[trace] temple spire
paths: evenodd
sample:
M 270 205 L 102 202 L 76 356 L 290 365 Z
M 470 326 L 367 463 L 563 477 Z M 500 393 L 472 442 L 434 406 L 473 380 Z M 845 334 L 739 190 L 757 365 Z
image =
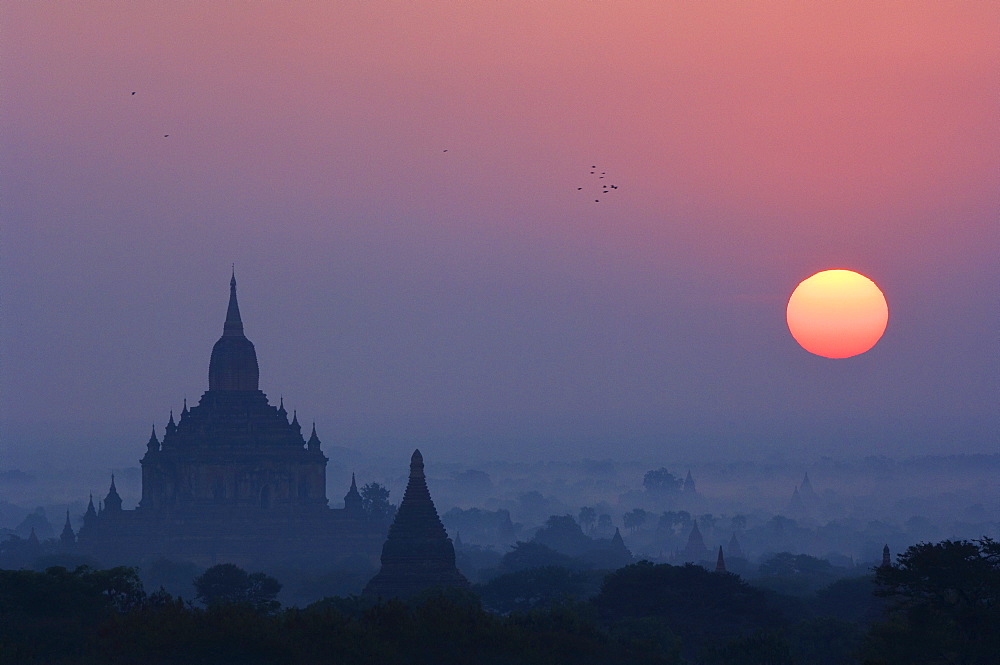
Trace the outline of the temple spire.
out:
M 111 474 L 111 484 L 107 495 L 104 501 L 104 512 L 110 511 L 115 512 L 121 512 L 122 500 L 116 489 L 114 474 Z
M 76 537 L 70 522 L 69 512 L 67 509 L 66 514 L 66 518 L 62 532 L 60 536 L 60 544 L 64 550 L 72 547 L 75 543 Z
M 152 428 L 151 436 L 147 443 L 147 450 L 154 452 L 158 451 L 160 447 L 160 443 L 156 435 L 155 428 L 155 423 Z
M 243 336 L 243 326 L 238 305 L 236 288 L 235 271 L 233 266 L 233 271 L 230 284 L 230 296 L 226 318 L 224 326 L 224 336 L 232 335 Z
M 353 518 L 360 519 L 364 517 L 363 500 L 358 490 L 356 483 L 355 475 L 352 471 L 352 476 L 351 485 L 349 491 L 345 496 L 345 511 L 347 515 Z
M 258 391 L 259 369 L 255 350 L 251 341 L 245 336 L 237 299 L 235 275 L 233 272 L 230 284 L 230 296 L 223 334 L 213 347 L 209 367 L 209 391 Z
M 426 588 L 436 586 L 454 586 L 468 588 L 469 583 L 456 567 L 454 546 L 441 522 L 427 488 L 422 454 L 416 449 L 411 458 L 408 484 L 382 550 L 380 572 L 365 586 L 364 595 L 388 598 L 396 597 L 405 598 L 410 597 Z
M 307 443 L 308 450 L 319 450 L 321 444 L 316 432 L 315 422 L 313 422 L 311 435 Z
M 719 547 L 717 561 L 716 565 L 715 572 L 727 572 L 726 570 L 723 549 L 721 545 Z

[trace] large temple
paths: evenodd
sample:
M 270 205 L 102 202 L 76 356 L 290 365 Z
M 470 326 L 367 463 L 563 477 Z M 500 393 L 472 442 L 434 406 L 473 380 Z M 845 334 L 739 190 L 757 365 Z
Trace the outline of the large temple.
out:
M 267 563 L 336 565 L 338 560 L 361 556 L 374 563 L 385 536 L 385 523 L 367 520 L 354 479 L 341 508 L 329 508 L 326 492 L 326 460 L 314 425 L 307 441 L 294 412 L 290 421 L 282 401 L 274 407 L 258 386 L 259 372 L 255 347 L 244 333 L 233 275 L 223 334 L 211 351 L 208 389 L 190 410 L 186 402 L 176 423 L 172 412 L 161 441 L 153 429 L 142 460 L 142 497 L 135 510 L 124 510 L 113 480 L 100 512 L 94 509 L 92 498 L 77 540 L 80 549 L 104 563 L 131 563 L 157 557 L 187 560 L 203 565 L 226 562 L 249 566 Z

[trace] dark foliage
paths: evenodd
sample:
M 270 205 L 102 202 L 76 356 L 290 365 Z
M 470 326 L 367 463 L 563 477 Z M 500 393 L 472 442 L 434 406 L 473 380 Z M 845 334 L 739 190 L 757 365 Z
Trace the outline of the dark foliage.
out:
M 654 494 L 663 495 L 673 495 L 680 492 L 684 483 L 683 479 L 675 476 L 665 468 L 649 471 L 644 475 L 643 486 L 646 491 Z
M 17 663 L 159 665 L 175 664 L 210 665 L 285 663 L 290 665 L 355 664 L 416 665 L 446 663 L 595 665 L 621 661 L 638 665 L 678 663 L 678 659 L 646 643 L 610 634 L 599 626 L 592 605 L 564 603 L 550 608 L 503 617 L 483 611 L 475 594 L 459 590 L 432 590 L 409 602 L 376 603 L 362 598 L 329 599 L 302 610 L 292 609 L 272 614 L 258 612 L 249 602 L 213 603 L 203 610 L 161 592 L 146 596 L 128 591 L 137 578 L 133 570 L 99 571 L 53 569 L 47 572 L 3 571 L 0 580 L 0 660 Z
M 890 614 L 886 622 L 873 625 L 865 644 L 866 663 L 891 665 L 898 664 L 962 663 L 969 665 L 995 664 L 1000 653 L 1000 544 L 990 538 L 970 541 L 944 541 L 936 544 L 924 543 L 912 546 L 899 556 L 897 565 L 876 568 L 877 593 L 891 600 Z
M 674 634 L 682 639 L 687 654 L 711 644 L 719 644 L 730 638 L 760 630 L 765 630 L 782 623 L 782 618 L 769 602 L 765 592 L 750 586 L 735 575 L 711 572 L 695 565 L 673 566 L 643 561 L 623 568 L 607 576 L 600 592 L 594 601 L 602 621 L 613 626 L 624 620 L 651 617 L 661 618 Z
M 362 508 L 369 520 L 376 521 L 389 521 L 393 515 L 393 509 L 389 501 L 390 491 L 379 483 L 373 482 L 365 485 L 360 489 L 360 493 L 362 500 Z
M 504 555 L 500 562 L 499 571 L 503 573 L 515 572 L 532 568 L 538 568 L 552 566 L 573 569 L 579 569 L 582 565 L 577 559 L 561 553 L 543 544 L 536 542 L 523 542 L 519 541 L 512 547 L 511 551 Z
M 106 570 L 94 570 L 81 566 L 72 572 L 60 567 L 54 567 L 42 572 L 23 570 L 0 570 L 0 659 L 6 662 L 58 664 L 79 662 L 96 637 L 97 626 L 117 613 L 137 611 L 145 597 L 136 569 L 123 567 Z
M 781 637 L 772 633 L 759 632 L 751 635 L 737 637 L 729 641 L 724 646 L 708 648 L 698 661 L 699 665 L 795 665 L 796 661 L 792 657 L 787 644 Z
M 554 515 L 549 517 L 544 526 L 536 533 L 534 541 L 559 552 L 572 556 L 578 556 L 595 547 L 593 539 L 584 534 L 580 526 L 572 516 L 568 515 L 559 516 Z
M 517 611 L 526 611 L 550 607 L 572 600 L 581 600 L 595 595 L 599 589 L 605 573 L 590 571 L 576 571 L 557 566 L 537 567 L 499 576 L 476 588 L 485 607 L 492 611 L 504 614 Z
M 282 585 L 275 579 L 263 573 L 249 574 L 244 570 L 233 564 L 219 564 L 208 569 L 193 580 L 197 599 L 210 607 L 224 605 L 244 605 L 258 613 L 271 613 L 277 611 L 280 605 L 275 599 Z

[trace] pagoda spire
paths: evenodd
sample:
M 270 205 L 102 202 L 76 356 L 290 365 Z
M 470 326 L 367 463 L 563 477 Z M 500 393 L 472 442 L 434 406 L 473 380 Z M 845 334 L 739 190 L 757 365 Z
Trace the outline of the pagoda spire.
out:
M 155 428 L 155 423 L 152 428 L 151 436 L 147 443 L 147 450 L 153 452 L 158 451 L 160 447 L 160 443 L 156 435 Z
M 69 514 L 69 510 L 67 510 L 65 523 L 60 538 L 60 542 L 63 549 L 69 549 L 75 543 L 76 537 L 71 525 Z
M 255 349 L 252 343 L 245 335 L 238 304 L 235 277 L 233 272 L 230 283 L 230 294 L 223 334 L 213 347 L 209 367 L 209 391 L 258 391 L 259 369 Z
M 364 518 L 363 500 L 357 488 L 355 475 L 352 471 L 352 476 L 351 485 L 349 491 L 345 496 L 345 510 L 348 516 L 358 519 Z
M 307 443 L 308 450 L 319 450 L 321 443 L 317 435 L 316 430 L 315 422 L 313 422 L 311 435 Z
M 724 559 L 723 550 L 721 544 L 719 547 L 717 561 L 716 565 L 715 572 L 727 572 Z
M 121 512 L 122 499 L 118 493 L 115 484 L 114 474 L 112 472 L 111 477 L 111 484 L 107 495 L 104 501 L 104 511 Z
M 454 546 L 441 522 L 427 488 L 422 454 L 416 449 L 411 458 L 408 484 L 382 550 L 380 572 L 365 586 L 364 595 L 388 598 L 407 598 L 431 586 L 452 586 L 468 588 L 469 583 L 456 567 Z
M 226 319 L 224 325 L 224 336 L 244 336 L 243 326 L 238 305 L 234 265 L 230 285 L 230 295 Z

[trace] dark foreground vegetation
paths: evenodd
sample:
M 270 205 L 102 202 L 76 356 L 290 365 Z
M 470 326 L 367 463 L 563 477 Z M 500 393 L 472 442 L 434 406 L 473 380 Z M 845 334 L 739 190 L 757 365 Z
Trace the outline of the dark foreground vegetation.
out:
M 986 539 L 914 545 L 899 557 L 897 565 L 875 569 L 874 577 L 837 581 L 810 599 L 795 598 L 749 585 L 736 576 L 689 565 L 680 567 L 642 562 L 609 573 L 598 584 L 597 594 L 581 600 L 595 583 L 593 574 L 558 569 L 528 569 L 499 578 L 471 593 L 438 588 L 408 602 L 332 597 L 303 608 L 281 608 L 275 599 L 281 585 L 273 578 L 228 564 L 212 567 L 194 580 L 196 604 L 160 591 L 145 593 L 136 568 L 0 570 L 0 663 L 107 663 L 224 665 L 229 663 L 354 664 L 522 663 L 763 665 L 864 663 L 874 665 L 957 663 L 974 665 L 995 663 L 1000 644 L 1000 543 Z M 498 613 L 500 604 L 514 610 Z

